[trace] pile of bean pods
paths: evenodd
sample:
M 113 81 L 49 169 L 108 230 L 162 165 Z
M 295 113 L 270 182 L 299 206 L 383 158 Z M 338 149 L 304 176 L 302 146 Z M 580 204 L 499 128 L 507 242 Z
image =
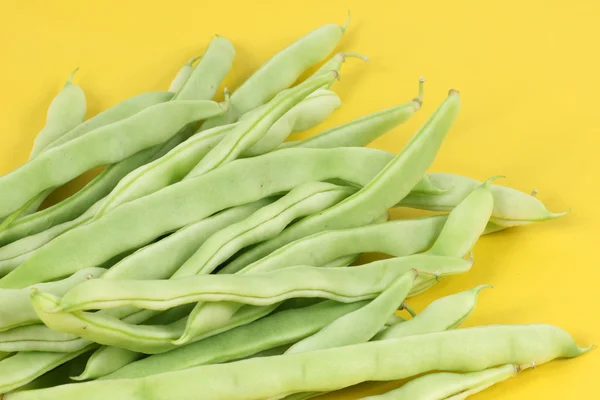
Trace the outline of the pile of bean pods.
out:
M 397 155 L 363 146 L 416 115 L 423 101 L 423 79 L 416 98 L 327 130 L 305 140 L 286 140 L 291 134 L 320 125 L 342 104 L 332 88 L 347 57 L 366 58 L 354 53 L 332 54 L 348 26 L 322 25 L 272 57 L 220 103 L 211 100 L 231 68 L 236 51 L 225 37 L 212 38 L 203 55 L 184 64 L 167 91 L 143 93 L 117 104 L 87 120 L 85 95 L 70 77 L 49 108 L 45 127 L 36 137 L 29 161 L 0 179 L 0 397 L 9 400 L 103 399 L 118 400 L 306 399 L 366 381 L 387 381 L 419 376 L 395 390 L 367 399 L 463 399 L 526 369 L 556 359 L 585 353 L 564 330 L 548 325 L 504 325 L 457 329 L 471 314 L 486 284 L 436 300 L 417 315 L 405 301 L 453 275 L 467 273 L 473 265 L 471 249 L 482 234 L 556 218 L 536 197 L 513 189 L 453 174 L 426 172 L 458 115 L 462 101 L 454 89 Z M 97 166 L 108 166 L 77 193 L 50 207 L 39 210 L 41 202 L 55 189 Z M 388 211 L 396 206 L 438 211 L 429 217 L 390 221 Z M 362 265 L 353 265 L 362 253 L 384 253 L 391 257 Z M 316 71 L 300 83 L 296 82 L 309 70 Z

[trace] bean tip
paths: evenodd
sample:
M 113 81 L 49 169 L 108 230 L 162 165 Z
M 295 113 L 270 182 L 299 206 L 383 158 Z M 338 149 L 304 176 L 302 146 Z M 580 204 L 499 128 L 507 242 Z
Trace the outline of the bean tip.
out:
M 455 95 L 459 95 L 461 93 L 458 90 L 454 89 L 450 89 L 448 95 L 451 96 Z
M 366 62 L 368 62 L 370 61 L 369 57 L 359 53 L 353 52 L 342 52 L 340 53 L 339 53 L 344 61 L 345 61 L 346 58 L 357 58 L 362 60 Z
M 538 189 L 534 188 L 531 192 L 530 194 L 532 197 L 536 197 L 539 192 Z
M 349 25 L 351 18 L 351 13 L 349 9 L 348 12 L 347 17 L 344 23 L 340 28 L 343 31 L 341 32 L 345 32 Z
M 200 55 L 192 58 L 185 64 L 188 66 L 193 66 L 193 64 L 197 61 L 202 58 L 202 55 Z
M 72 73 L 69 76 L 65 84 L 65 87 L 73 83 L 73 79 L 75 75 L 78 71 L 80 68 L 81 67 L 76 67 Z

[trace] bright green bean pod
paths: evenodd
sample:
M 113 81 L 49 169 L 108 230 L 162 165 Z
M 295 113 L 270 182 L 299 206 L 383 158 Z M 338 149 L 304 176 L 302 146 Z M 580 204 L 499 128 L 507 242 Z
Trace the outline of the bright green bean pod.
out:
M 6 331 L 21 326 L 39 323 L 40 321 L 31 305 L 29 298 L 29 292 L 30 288 L 22 289 L 4 289 L 0 290 L 0 302 L 3 306 L 0 309 L 0 331 Z M 80 271 L 68 278 L 58 281 L 35 285 L 40 290 L 50 293 L 54 295 L 61 296 L 76 285 L 88 279 L 96 278 L 102 275 L 107 270 L 100 268 L 88 268 Z
M 278 121 L 274 123 L 266 134 L 252 146 L 243 153 L 243 157 L 256 156 L 266 153 L 280 146 L 282 143 L 291 133 L 303 131 L 314 127 L 323 122 L 336 110 L 341 106 L 341 101 L 338 95 L 333 91 L 321 88 L 311 94 L 281 117 Z
M 307 139 L 296 141 L 290 141 L 282 144 L 280 148 L 298 147 L 311 148 L 357 147 L 365 146 L 392 129 L 405 122 L 409 119 L 421 108 L 423 92 L 423 79 L 419 84 L 419 96 L 407 103 L 398 105 L 378 112 L 361 117 L 339 126 L 331 128 Z
M 343 268 L 324 269 L 317 267 L 298 266 L 261 274 L 223 275 L 199 275 L 176 280 L 140 281 L 118 280 L 91 280 L 78 285 L 63 296 L 59 308 L 53 311 L 69 312 L 83 310 L 111 308 L 130 305 L 142 308 L 159 310 L 199 301 L 233 301 L 256 305 L 268 305 L 294 297 L 323 297 L 345 302 L 373 298 L 382 291 L 402 273 L 415 268 L 424 273 L 446 275 L 466 272 L 471 268 L 472 261 L 459 258 L 422 255 L 383 260 L 349 269 Z
M 492 213 L 491 222 L 505 228 L 549 220 L 565 215 L 567 213 L 553 213 L 547 210 L 543 203 L 533 196 L 508 187 L 496 185 L 490 185 L 494 199 L 494 209 Z M 481 182 L 454 174 L 438 173 L 433 173 L 428 175 L 435 186 L 445 189 L 443 193 L 435 195 L 429 195 L 412 193 L 402 200 L 399 205 L 409 207 L 440 211 L 449 211 L 462 201 L 472 190 L 479 186 Z
M 482 289 L 490 287 L 489 285 L 481 285 L 472 289 L 441 298 L 434 301 L 415 317 L 402 323 L 396 324 L 385 329 L 375 336 L 374 340 L 385 340 L 447 330 L 456 328 L 462 324 L 474 310 L 477 303 L 477 299 Z
M 212 99 L 215 94 L 219 84 L 231 70 L 235 56 L 235 50 L 232 43 L 228 39 L 218 36 L 211 40 L 207 48 L 200 61 L 194 69 L 183 87 L 175 96 L 176 100 Z
M 231 106 L 228 112 L 221 117 L 209 119 L 202 124 L 202 129 L 205 129 L 234 122 L 242 115 L 266 103 L 276 96 L 279 92 L 291 86 L 300 76 L 303 72 L 323 60 L 334 50 L 342 36 L 349 21 L 341 27 L 333 24 L 324 25 L 309 33 L 275 55 L 264 64 L 238 88 L 231 94 Z
M 116 347 L 104 346 L 95 351 L 87 362 L 85 369 L 80 375 L 70 378 L 76 381 L 80 381 L 96 379 L 110 374 L 138 360 L 142 355 L 139 353 Z
M 295 342 L 317 332 L 332 321 L 365 305 L 367 301 L 352 303 L 339 303 L 331 301 L 323 301 L 312 306 L 278 312 L 256 321 L 162 354 L 155 355 L 131 364 L 103 378 L 104 379 L 128 379 L 153 375 L 160 373 L 190 368 L 201 365 L 221 363 L 246 357 L 268 349 Z
M 69 275 L 81 269 L 99 265 L 128 250 L 141 247 L 163 234 L 170 232 L 230 207 L 248 203 L 290 190 L 301 183 L 311 181 L 322 181 L 336 178 L 362 185 L 372 179 L 393 157 L 390 153 L 364 148 L 344 148 L 340 149 L 287 149 L 252 158 L 237 160 L 200 177 L 183 181 L 152 194 L 124 204 L 93 223 L 79 227 L 61 235 L 36 252 L 16 269 L 0 280 L 0 288 L 19 288 Z
M 446 400 L 450 399 L 455 400 L 463 399 L 471 395 L 481 391 L 497 383 L 508 379 L 515 376 L 521 371 L 529 366 L 520 366 L 512 364 L 508 364 L 502 366 L 463 374 L 442 372 L 429 374 L 412 380 L 397 389 L 388 392 L 383 394 L 366 397 L 361 400 Z
M 169 87 L 168 91 L 174 94 L 176 94 L 181 90 L 192 73 L 194 69 L 194 63 L 203 56 L 196 56 L 191 59 L 182 66 L 171 83 Z
M 281 92 L 268 103 L 254 112 L 247 118 L 240 120 L 239 124 L 219 142 L 211 152 L 199 162 L 184 179 L 188 179 L 205 173 L 238 158 L 242 153 L 255 144 L 267 134 L 272 125 L 294 107 L 301 102 L 310 94 L 320 87 L 333 81 L 339 75 L 337 71 L 330 72 L 308 80 L 292 88 Z
M 209 116 L 222 114 L 227 106 L 210 101 L 174 101 L 150 107 L 129 118 L 97 129 L 81 137 L 46 151 L 28 163 L 0 178 L 0 191 L 4 194 L 0 199 L 0 216 L 5 216 L 16 210 L 40 192 L 63 184 L 94 167 L 118 162 L 140 151 L 165 142 L 177 133 L 180 128 L 191 122 L 203 119 Z
M 367 185 L 353 195 L 322 213 L 308 217 L 298 222 L 275 238 L 260 244 L 249 250 L 232 262 L 236 264 L 234 268 L 238 270 L 264 257 L 279 248 L 298 239 L 328 229 L 341 229 L 362 226 L 367 224 L 404 198 L 421 179 L 426 170 L 433 161 L 437 152 L 458 114 L 460 107 L 460 99 L 457 91 L 451 90 L 448 97 L 414 136 L 410 140 L 402 151 Z
M 492 326 L 455 330 L 383 341 L 378 341 L 330 349 L 271 357 L 254 358 L 230 363 L 196 367 L 184 370 L 155 375 L 147 378 L 110 380 L 62 386 L 54 388 L 6 395 L 4 400 L 54 400 L 58 398 L 84 398 L 88 400 L 106 399 L 117 400 L 145 400 L 147 392 L 163 400 L 195 400 L 201 390 L 203 400 L 229 399 L 233 400 L 268 398 L 275 396 L 300 392 L 331 391 L 367 381 L 385 381 L 401 379 L 436 370 L 463 372 L 473 372 L 504 364 L 544 363 L 556 358 L 575 358 L 589 350 L 578 347 L 569 334 L 558 328 L 547 325 L 517 325 L 513 326 Z
M 78 69 L 76 69 L 69 77 L 62 90 L 53 100 L 48 110 L 46 120 L 46 125 L 38 134 L 35 139 L 30 157 L 32 159 L 38 156 L 42 152 L 54 141 L 84 121 L 87 109 L 87 105 L 85 95 L 82 89 L 73 83 L 73 78 Z
M 337 319 L 313 335 L 296 343 L 287 350 L 285 354 L 311 351 L 367 342 L 380 331 L 390 317 L 398 309 L 410 292 L 416 276 L 416 271 L 411 271 L 402 275 L 373 300 L 363 307 Z

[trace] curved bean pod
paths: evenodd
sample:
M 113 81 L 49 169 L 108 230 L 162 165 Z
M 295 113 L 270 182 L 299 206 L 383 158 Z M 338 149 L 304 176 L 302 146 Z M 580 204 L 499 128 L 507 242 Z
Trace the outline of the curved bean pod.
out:
M 251 113 L 251 115 L 244 119 L 215 146 L 190 172 L 184 179 L 196 177 L 217 168 L 239 157 L 242 153 L 255 144 L 268 133 L 273 124 L 282 117 L 296 105 L 321 86 L 331 83 L 338 75 L 338 71 L 333 71 L 308 80 L 290 89 L 283 91 L 273 98 L 270 102 Z
M 405 337 L 427 333 L 442 331 L 456 328 L 462 324 L 474 310 L 476 305 L 479 294 L 484 288 L 489 288 L 489 285 L 481 285 L 472 289 L 438 299 L 434 301 L 415 317 L 411 319 L 389 327 L 377 334 L 373 340 L 382 340 Z
M 176 101 L 152 106 L 127 119 L 99 128 L 83 136 L 48 150 L 26 164 L 0 178 L 0 191 L 4 194 L 0 199 L 0 216 L 5 216 L 16 210 L 40 192 L 63 184 L 94 167 L 118 162 L 140 151 L 167 141 L 182 127 L 191 122 L 204 119 L 208 116 L 222 114 L 227 106 L 210 101 Z
M 221 274 L 265 272 L 297 265 L 309 265 L 318 266 L 326 264 L 349 253 L 359 253 L 378 252 L 397 257 L 406 256 L 424 251 L 432 245 L 444 226 L 447 216 L 441 215 L 407 220 L 395 220 L 361 227 L 337 230 L 330 230 L 316 233 L 290 243 L 276 250 L 265 257 L 245 267 L 238 269 L 242 265 L 233 260 L 217 273 Z
M 307 130 L 323 122 L 336 110 L 341 106 L 341 101 L 338 95 L 333 91 L 321 88 L 315 91 L 289 111 L 273 124 L 267 133 L 252 146 L 243 153 L 243 157 L 257 156 L 268 152 L 280 146 L 285 139 L 292 133 Z
M 91 350 L 98 345 L 92 344 L 77 351 L 65 353 L 41 352 L 21 352 L 1 361 L 0 362 L 0 393 L 8 393 L 23 386 L 64 363 L 75 358 L 84 353 Z
M 82 89 L 73 83 L 73 78 L 78 69 L 76 69 L 69 77 L 63 88 L 50 104 L 47 114 L 45 127 L 39 132 L 34 141 L 33 147 L 30 156 L 30 160 L 36 157 L 42 152 L 54 141 L 84 121 L 87 109 L 87 105 L 85 95 Z
M 373 178 L 393 156 L 386 152 L 362 148 L 346 148 L 342 149 L 287 149 L 252 158 L 237 160 L 202 176 L 177 183 L 155 193 L 124 204 L 93 223 L 72 230 L 60 236 L 37 251 L 16 269 L 0 280 L 0 288 L 19 288 L 69 275 L 81 269 L 99 265 L 113 257 L 133 248 L 138 248 L 159 236 L 209 216 L 226 208 L 255 201 L 279 193 L 287 191 L 304 182 L 326 180 L 336 178 L 363 185 Z M 52 260 L 61 260 L 57 264 Z
M 222 263 L 243 248 L 274 237 L 292 222 L 298 218 L 318 212 L 336 204 L 353 193 L 354 189 L 335 185 L 323 182 L 307 182 L 296 187 L 280 199 L 269 205 L 262 208 L 244 220 L 226 227 L 206 240 L 192 256 L 178 269 L 173 278 L 211 273 Z
M 91 380 L 103 377 L 115 372 L 124 367 L 138 360 L 142 357 L 143 354 L 116 347 L 103 346 L 93 353 L 87 362 L 84 370 L 80 375 L 71 377 L 72 380 L 78 381 Z
M 73 398 L 125 400 L 143 400 L 146 392 L 164 400 L 182 400 L 195 399 L 200 389 L 204 400 L 228 399 L 233 400 L 264 398 L 299 392 L 332 391 L 366 381 L 384 381 L 400 379 L 435 370 L 472 372 L 506 364 L 542 363 L 557 358 L 569 358 L 578 356 L 588 351 L 578 347 L 569 334 L 558 328 L 547 325 L 518 325 L 514 326 L 493 326 L 463 329 L 390 340 L 373 342 L 317 351 L 280 356 L 255 358 L 230 363 L 196 367 L 185 370 L 155 375 L 148 378 L 109 380 L 62 386 L 54 388 L 6 395 L 4 400 L 54 400 L 58 398 Z
M 423 88 L 424 80 L 419 80 L 419 95 L 414 99 L 407 103 L 398 105 L 375 113 L 364 116 L 339 126 L 331 128 L 307 139 L 296 141 L 290 141 L 282 144 L 280 148 L 298 147 L 311 148 L 357 147 L 365 146 L 392 129 L 408 120 L 421 108 L 423 92 Z
M 496 185 L 491 185 L 495 205 L 492 213 L 491 222 L 505 228 L 553 219 L 564 215 L 567 213 L 553 213 L 547 210 L 543 203 L 533 196 L 508 187 Z M 438 173 L 433 173 L 428 175 L 434 185 L 445 190 L 443 193 L 431 196 L 422 194 L 412 193 L 402 200 L 399 205 L 409 207 L 440 211 L 449 211 L 459 203 L 475 188 L 481 184 L 481 182 L 454 174 Z
M 420 181 L 426 170 L 433 160 L 441 144 L 458 114 L 460 107 L 460 99 L 457 91 L 452 90 L 448 97 L 414 136 L 410 140 L 402 151 L 367 185 L 358 192 L 335 206 L 321 213 L 306 218 L 296 223 L 277 237 L 256 246 L 243 254 L 233 261 L 235 265 L 234 269 L 240 269 L 264 257 L 279 248 L 300 238 L 325 230 L 350 228 L 365 225 L 393 206 L 406 196 L 415 185 Z
M 6 331 L 20 326 L 34 324 L 40 321 L 31 305 L 29 298 L 29 292 L 30 288 L 22 289 L 4 289 L 0 290 L 0 304 L 4 305 L 0 310 L 0 331 Z M 40 290 L 50 293 L 54 295 L 61 296 L 76 285 L 88 279 L 96 278 L 102 275 L 107 270 L 100 268 L 90 268 L 79 271 L 70 277 L 62 280 L 48 283 L 39 284 L 35 286 Z
M 0 332 L 0 351 L 15 352 L 68 352 L 77 351 L 91 343 L 88 341 L 70 333 L 61 332 L 53 330 L 42 324 L 37 324 L 18 327 L 4 332 Z
M 315 334 L 304 339 L 291 346 L 285 353 L 297 353 L 367 342 L 380 331 L 390 317 L 400 306 L 409 294 L 416 276 L 416 271 L 409 271 L 398 278 L 375 298 L 366 305 L 335 320 Z
M 320 27 L 301 38 L 272 57 L 255 72 L 238 88 L 231 94 L 231 106 L 227 113 L 221 117 L 209 119 L 203 123 L 201 128 L 205 129 L 234 122 L 242 115 L 268 102 L 281 91 L 289 87 L 299 78 L 302 73 L 327 57 L 333 50 L 341 38 L 349 21 L 342 27 L 332 24 L 325 25 Z
M 207 48 L 200 61 L 193 70 L 183 86 L 174 97 L 175 100 L 187 100 L 212 99 L 218 88 L 219 84 L 231 70 L 235 56 L 235 50 L 232 43 L 228 39 L 218 36 L 211 40 Z
M 339 303 L 331 301 L 325 301 L 306 307 L 278 312 L 254 322 L 173 350 L 166 353 L 155 355 L 131 364 L 101 379 L 128 379 L 153 375 L 160 373 L 190 368 L 201 365 L 220 363 L 238 359 L 249 356 L 268 349 L 295 342 L 317 332 L 332 321 L 365 305 L 366 301 L 351 303 Z
M 103 275 L 103 279 L 169 279 L 190 256 L 209 238 L 214 234 L 230 225 L 246 218 L 256 211 L 272 202 L 274 198 L 266 198 L 247 204 L 228 209 L 195 223 L 182 228 L 169 236 L 157 242 L 142 248 L 113 266 Z
M 461 273 L 469 270 L 472 264 L 469 260 L 451 257 L 417 255 L 380 261 L 349 269 L 343 268 L 328 269 L 300 266 L 277 271 L 259 274 L 227 275 L 205 275 L 188 277 L 184 279 L 161 281 L 92 280 L 82 283 L 65 294 L 57 311 L 68 312 L 82 310 L 111 308 L 129 305 L 147 309 L 167 309 L 183 304 L 200 301 L 233 301 L 256 305 L 267 305 L 295 297 L 323 297 L 344 302 L 373 298 L 401 274 L 415 268 L 422 272 L 443 275 Z
M 446 399 L 459 400 L 483 390 L 497 383 L 515 376 L 525 367 L 512 364 L 508 364 L 502 366 L 481 371 L 462 374 L 441 372 L 428 374 L 410 381 L 399 388 L 380 395 L 371 396 L 363 398 L 362 400 L 442 400 Z
M 194 63 L 203 56 L 197 56 L 192 58 L 182 66 L 171 83 L 169 87 L 168 91 L 175 95 L 181 90 L 192 73 L 194 69 Z

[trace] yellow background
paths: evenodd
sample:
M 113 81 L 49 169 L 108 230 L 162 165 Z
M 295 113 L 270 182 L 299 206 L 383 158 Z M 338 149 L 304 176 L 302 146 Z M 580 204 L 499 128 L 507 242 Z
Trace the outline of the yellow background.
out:
M 321 23 L 343 23 L 349 8 L 353 19 L 340 49 L 368 54 L 370 63 L 349 59 L 336 86 L 344 105 L 324 126 L 331 126 L 408 100 L 415 95 L 419 75 L 427 78 L 424 108 L 412 120 L 373 144 L 396 153 L 452 87 L 462 91 L 464 109 L 431 170 L 464 174 L 481 180 L 500 173 L 508 178 L 499 182 L 528 192 L 537 187 L 540 197 L 552 211 L 573 210 L 566 218 L 533 226 L 515 229 L 483 238 L 475 249 L 476 265 L 471 273 L 447 281 L 411 302 L 418 311 L 434 298 L 487 282 L 496 288 L 482 293 L 478 309 L 465 325 L 542 322 L 559 325 L 572 333 L 581 345 L 600 344 L 598 240 L 599 215 L 598 154 L 600 139 L 598 126 L 600 6 L 597 1 L 374 1 L 150 1 L 104 0 L 100 2 L 77 1 L 3 0 L 0 4 L 0 113 L 0 173 L 8 172 L 26 160 L 35 134 L 43 125 L 47 105 L 75 66 L 81 68 L 75 80 L 87 93 L 90 116 L 127 97 L 149 90 L 165 90 L 182 63 L 200 53 L 215 32 L 232 40 L 238 51 L 233 73 L 225 83 L 233 89 L 272 54 Z M 596 350 L 578 359 L 551 363 L 491 389 L 473 399 L 600 399 L 600 351 Z M 365 385 L 327 398 L 351 399 L 386 385 Z

